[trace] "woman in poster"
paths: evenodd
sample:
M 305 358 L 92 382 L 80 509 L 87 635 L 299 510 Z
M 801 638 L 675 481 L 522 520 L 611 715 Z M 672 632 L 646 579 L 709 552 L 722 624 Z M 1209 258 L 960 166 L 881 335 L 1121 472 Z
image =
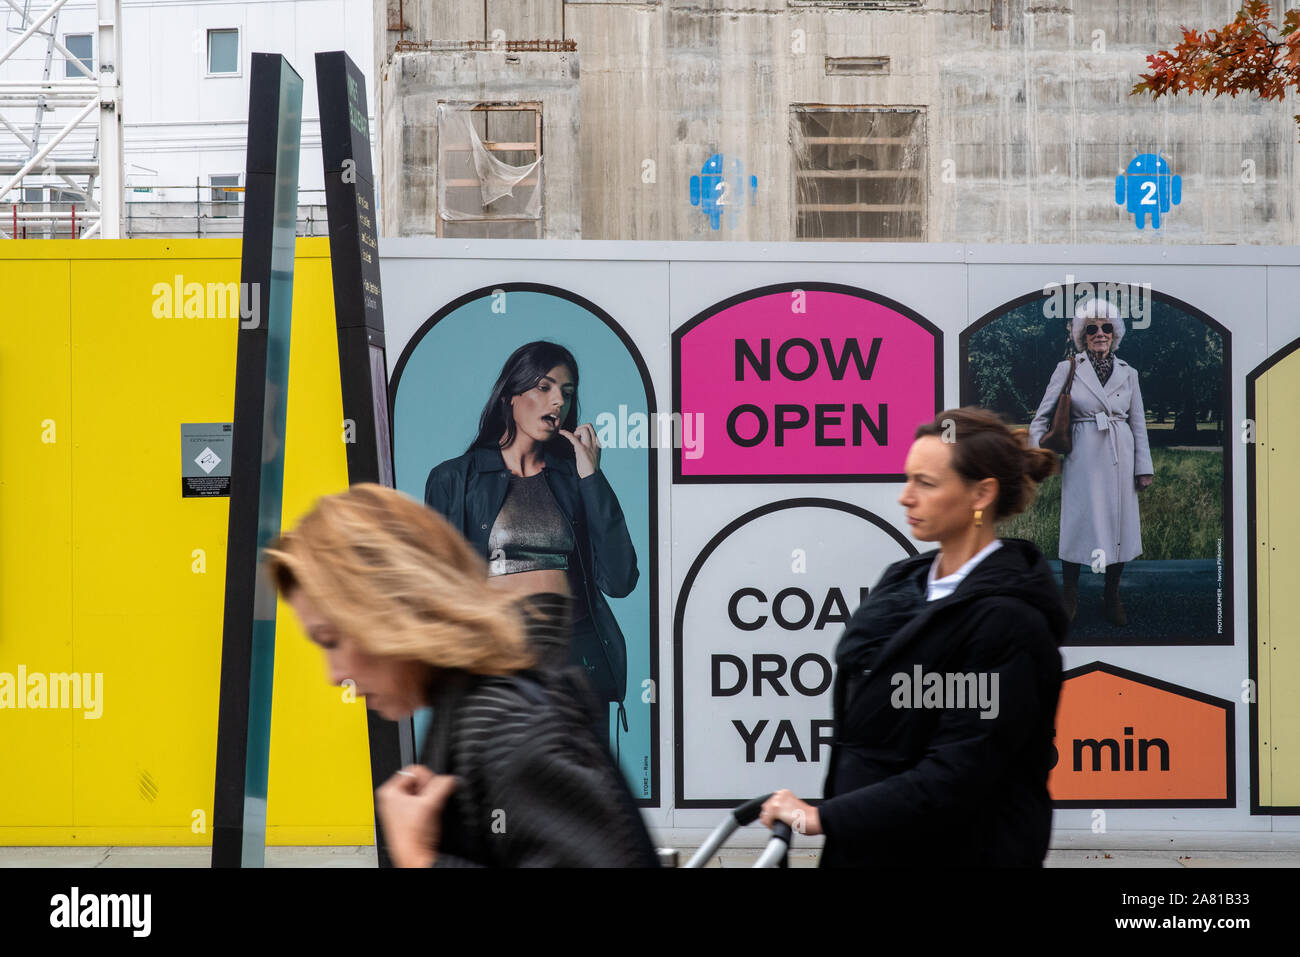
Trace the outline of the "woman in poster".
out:
M 1072 362 L 1076 369 L 1070 392 L 1072 448 L 1062 466 L 1059 553 L 1066 610 L 1072 620 L 1076 612 L 1081 566 L 1099 561 L 1105 568 L 1105 610 L 1109 622 L 1123 627 L 1128 620 L 1118 592 L 1123 565 L 1142 554 L 1138 492 L 1153 483 L 1153 468 L 1137 371 L 1115 355 L 1126 329 L 1114 304 L 1096 297 L 1079 305 L 1072 323 L 1072 341 L 1078 353 L 1057 364 L 1029 430 L 1032 442 L 1037 446 L 1047 432 Z
M 634 549 L 618 499 L 599 467 L 601 449 L 591 424 L 578 425 L 578 365 L 569 350 L 552 342 L 534 341 L 517 348 L 506 361 L 481 414 L 477 436 L 463 455 L 440 463 L 429 474 L 425 488 L 425 503 L 446 517 L 489 562 L 490 584 L 530 600 L 538 612 L 572 619 L 572 643 L 544 654 L 548 666 L 581 665 L 599 701 L 618 703 L 616 729 L 628 731 L 625 707 L 627 653 L 625 639 L 603 596 L 624 597 L 634 589 L 639 576 Z M 608 742 L 608 711 L 594 717 L 601 739 Z

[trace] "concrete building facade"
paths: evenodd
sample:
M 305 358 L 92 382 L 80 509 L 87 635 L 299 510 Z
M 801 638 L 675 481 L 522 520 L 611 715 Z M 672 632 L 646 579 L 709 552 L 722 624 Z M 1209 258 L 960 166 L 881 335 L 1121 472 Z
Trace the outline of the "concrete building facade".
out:
M 1183 27 L 1206 29 L 1228 23 L 1241 4 L 1226 0 L 628 0 L 376 0 L 376 104 L 383 143 L 384 236 L 439 234 L 437 103 L 540 104 L 545 198 L 536 234 L 552 238 L 790 240 L 798 239 L 1048 243 L 1151 242 L 1288 244 L 1297 242 L 1295 104 L 1185 96 L 1154 100 L 1129 95 L 1151 52 L 1177 44 Z M 1137 156 L 1157 152 L 1180 179 L 1181 192 L 1157 228 L 1136 229 L 1134 214 L 1117 200 L 1117 179 Z

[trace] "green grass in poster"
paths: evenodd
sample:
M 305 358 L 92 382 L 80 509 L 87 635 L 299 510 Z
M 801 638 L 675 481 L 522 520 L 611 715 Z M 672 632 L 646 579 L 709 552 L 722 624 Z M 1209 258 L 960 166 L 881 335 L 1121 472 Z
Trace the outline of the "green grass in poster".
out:
M 1141 558 L 1147 560 L 1214 559 L 1222 527 L 1222 453 L 1217 451 L 1152 448 L 1155 482 L 1139 495 L 1143 549 Z M 1027 511 L 999 525 L 999 536 L 1027 539 L 1035 543 L 1050 560 L 1059 557 L 1060 475 L 1049 478 L 1041 485 L 1035 502 Z

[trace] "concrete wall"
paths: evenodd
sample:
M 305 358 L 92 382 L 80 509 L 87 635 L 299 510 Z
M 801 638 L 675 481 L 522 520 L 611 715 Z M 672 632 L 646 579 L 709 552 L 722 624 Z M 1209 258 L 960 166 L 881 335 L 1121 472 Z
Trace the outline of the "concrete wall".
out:
M 508 39 L 574 39 L 581 57 L 581 235 L 588 239 L 795 239 L 792 104 L 917 106 L 925 110 L 928 241 L 1061 243 L 1096 242 L 1296 243 L 1296 131 L 1294 103 L 1262 103 L 1252 96 L 1214 100 L 1192 95 L 1158 101 L 1128 95 L 1149 54 L 1178 42 L 1181 26 L 1202 29 L 1224 25 L 1240 5 L 1234 0 L 1126 0 L 1110 3 L 1022 0 L 927 0 L 915 7 L 876 9 L 791 0 L 569 0 L 556 18 L 553 3 L 495 2 L 461 0 L 434 5 L 431 0 L 403 0 L 409 31 L 376 31 L 381 72 L 396 40 L 481 40 L 500 28 Z M 1161 151 L 1182 179 L 1183 199 L 1158 231 L 1135 229 L 1133 217 L 1114 202 L 1114 179 L 1137 153 Z M 689 179 L 716 151 L 740 160 L 758 180 L 755 206 L 745 208 L 736 227 L 716 230 L 689 200 Z M 827 76 L 826 57 L 889 56 L 887 76 Z M 407 193 L 387 235 L 420 232 L 406 217 L 421 201 Z M 384 156 L 385 171 L 429 159 L 417 152 Z M 547 161 L 552 184 L 562 173 L 560 162 Z M 386 0 L 377 0 L 379 17 L 386 17 Z

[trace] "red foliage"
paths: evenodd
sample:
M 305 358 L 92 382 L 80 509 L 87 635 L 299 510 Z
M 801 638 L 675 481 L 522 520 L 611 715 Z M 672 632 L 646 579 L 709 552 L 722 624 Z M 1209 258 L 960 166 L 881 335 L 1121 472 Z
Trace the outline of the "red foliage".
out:
M 1131 94 L 1150 93 L 1153 98 L 1180 92 L 1210 93 L 1217 97 L 1226 92 L 1233 97 L 1242 92 L 1254 93 L 1267 100 L 1282 100 L 1290 87 L 1300 86 L 1300 10 L 1285 12 L 1280 28 L 1270 21 L 1270 6 L 1262 0 L 1245 0 L 1235 19 L 1222 29 L 1200 33 L 1183 27 L 1183 40 L 1172 51 L 1164 50 L 1146 57 L 1152 73 L 1142 75 Z M 1294 118 L 1300 125 L 1300 114 Z

